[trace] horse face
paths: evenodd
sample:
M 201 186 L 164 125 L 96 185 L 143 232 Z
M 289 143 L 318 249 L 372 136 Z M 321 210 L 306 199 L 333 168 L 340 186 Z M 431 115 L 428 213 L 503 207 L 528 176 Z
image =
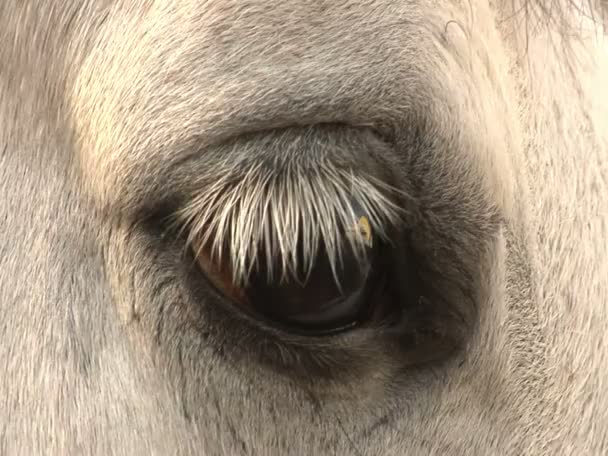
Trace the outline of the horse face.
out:
M 437 1 L 186 0 L 177 2 L 124 0 L 45 2 L 0 5 L 0 248 L 0 306 L 3 321 L 0 447 L 6 454 L 427 454 L 513 454 L 570 451 L 598 454 L 606 451 L 608 400 L 602 378 L 606 368 L 607 233 L 608 63 L 600 6 L 564 4 L 550 11 L 542 1 L 514 3 Z

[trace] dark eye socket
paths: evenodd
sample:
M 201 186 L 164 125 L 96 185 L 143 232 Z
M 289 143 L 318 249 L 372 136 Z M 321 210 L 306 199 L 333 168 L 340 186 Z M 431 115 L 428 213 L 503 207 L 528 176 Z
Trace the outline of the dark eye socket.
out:
M 382 244 L 379 239 L 375 239 L 368 218 L 360 217 L 345 236 L 362 236 L 364 250 L 356 252 L 346 241 L 338 261 L 332 263 L 322 242 L 309 268 L 305 270 L 281 272 L 281 265 L 270 268 L 272 260 L 260 254 L 246 284 L 236 285 L 226 260 L 219 265 L 207 249 L 198 249 L 196 256 L 198 263 L 211 284 L 236 305 L 256 318 L 262 318 L 293 332 L 318 336 L 332 334 L 348 330 L 382 313 L 379 309 L 383 307 L 386 300 L 381 296 L 384 289 L 386 272 L 381 257 Z

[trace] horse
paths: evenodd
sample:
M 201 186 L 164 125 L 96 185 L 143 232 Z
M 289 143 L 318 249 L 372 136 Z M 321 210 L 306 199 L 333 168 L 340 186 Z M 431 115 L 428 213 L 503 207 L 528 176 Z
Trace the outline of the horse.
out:
M 602 0 L 338 0 L 3 0 L 0 4 L 0 316 L 0 453 L 7 455 L 127 454 L 238 455 L 608 454 L 608 74 L 607 3 Z

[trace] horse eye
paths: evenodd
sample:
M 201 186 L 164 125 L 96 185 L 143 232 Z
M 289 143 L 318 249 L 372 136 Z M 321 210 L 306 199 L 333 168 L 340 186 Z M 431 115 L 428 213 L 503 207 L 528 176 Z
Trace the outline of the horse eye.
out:
M 376 303 L 373 298 L 383 283 L 379 240 L 374 238 L 368 219 L 361 216 L 346 234 L 340 257 L 333 262 L 322 242 L 308 267 L 287 274 L 281 273 L 281 266 L 275 258 L 267 258 L 264 254 L 256 259 L 254 268 L 244 285 L 237 285 L 227 261 L 216 261 L 208 248 L 198 248 L 196 258 L 201 269 L 213 286 L 236 305 L 253 316 L 279 325 L 287 330 L 314 335 L 331 334 L 351 329 L 359 323 L 367 321 L 374 312 Z M 347 236 L 360 236 L 362 249 L 352 248 L 353 243 L 347 240 Z

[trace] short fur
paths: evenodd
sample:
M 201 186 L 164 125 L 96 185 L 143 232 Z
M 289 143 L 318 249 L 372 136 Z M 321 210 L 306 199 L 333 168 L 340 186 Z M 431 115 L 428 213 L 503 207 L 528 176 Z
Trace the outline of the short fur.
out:
M 580 0 L 286 0 L 1 0 L 0 5 L 0 361 L 0 454 L 256 454 L 413 454 L 608 454 L 608 47 L 605 2 Z M 228 236 L 239 261 L 254 257 L 242 231 L 262 203 L 226 208 L 227 198 L 246 198 L 242 192 L 220 195 L 219 190 L 240 163 L 261 164 L 263 153 L 287 158 L 278 138 L 302 139 L 308 128 L 316 138 L 320 188 L 303 168 L 293 171 L 311 193 L 301 200 L 322 208 L 328 218 L 307 221 L 309 235 L 338 240 L 348 190 L 377 214 L 379 228 L 395 224 L 408 231 L 409 255 L 401 254 L 404 290 L 413 286 L 405 272 L 412 258 L 423 290 L 412 318 L 395 332 L 371 325 L 330 338 L 303 338 L 264 327 L 232 310 L 207 284 L 182 251 L 209 219 L 201 211 L 224 211 L 235 230 L 215 229 L 211 237 Z M 284 210 L 284 220 L 268 226 L 277 236 L 311 213 L 290 196 L 283 207 L 269 189 L 268 204 Z M 186 240 L 163 224 L 179 219 Z M 272 177 L 287 185 L 297 181 L 276 172 Z M 224 174 L 217 158 L 233 158 Z M 261 180 L 243 182 L 258 193 Z M 320 200 L 321 188 L 334 193 L 327 201 Z M 209 206 L 210 194 L 226 199 Z

